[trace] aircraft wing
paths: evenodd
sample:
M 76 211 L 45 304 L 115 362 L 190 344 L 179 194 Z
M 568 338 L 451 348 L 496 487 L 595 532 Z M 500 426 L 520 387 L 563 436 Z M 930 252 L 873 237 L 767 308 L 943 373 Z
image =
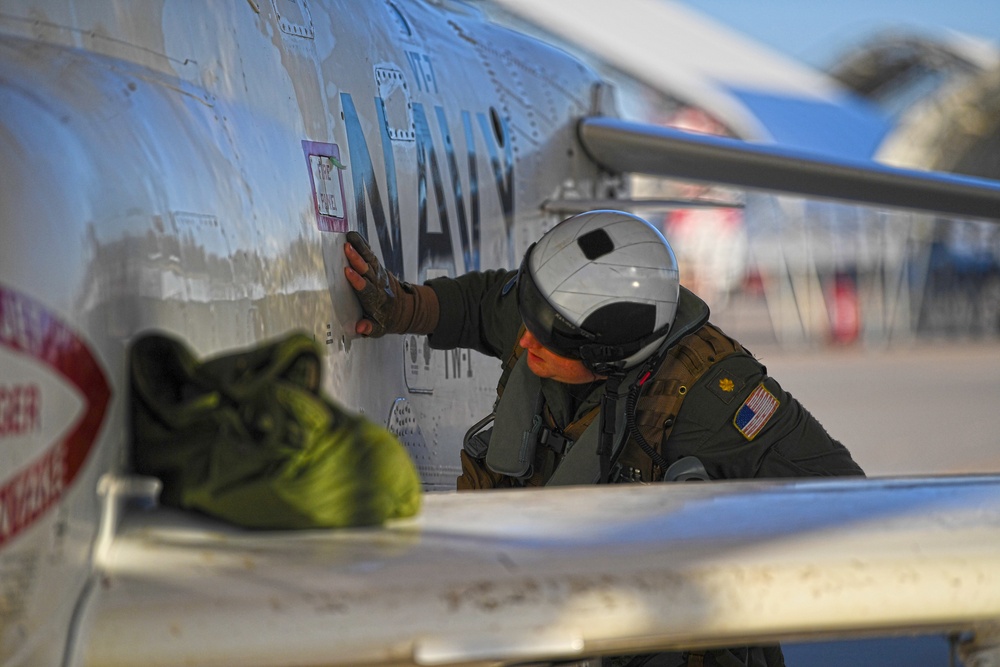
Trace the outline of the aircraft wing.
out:
M 247 532 L 166 509 L 130 515 L 102 560 L 85 619 L 84 665 L 287 665 L 490 664 L 637 652 L 659 648 L 737 645 L 790 639 L 983 629 L 1000 620 L 1000 477 L 676 484 L 430 494 L 421 516 L 382 528 L 299 532 Z
M 694 133 L 607 117 L 591 117 L 580 120 L 578 128 L 579 141 L 592 159 L 610 171 L 640 173 L 680 179 L 716 183 L 899 208 L 919 210 L 947 215 L 1000 221 L 1000 182 L 962 176 L 897 168 L 866 160 L 847 160 L 769 145 Z

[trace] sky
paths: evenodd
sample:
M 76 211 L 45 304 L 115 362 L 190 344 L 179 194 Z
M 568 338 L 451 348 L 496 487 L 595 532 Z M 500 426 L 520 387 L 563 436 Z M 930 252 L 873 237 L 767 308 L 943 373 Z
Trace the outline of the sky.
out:
M 889 28 L 911 29 L 936 36 L 949 29 L 986 39 L 1000 46 L 1000 0 L 675 0 L 680 4 L 687 6 L 802 62 L 821 68 L 831 63 L 838 54 L 867 35 Z

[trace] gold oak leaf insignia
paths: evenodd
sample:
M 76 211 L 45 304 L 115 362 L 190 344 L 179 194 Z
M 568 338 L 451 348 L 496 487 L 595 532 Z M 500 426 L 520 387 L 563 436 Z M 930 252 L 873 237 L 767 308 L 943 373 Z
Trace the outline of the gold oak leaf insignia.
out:
M 728 378 L 722 378 L 719 382 L 719 386 L 721 390 L 727 392 L 731 392 L 734 390 L 735 386 L 732 380 Z

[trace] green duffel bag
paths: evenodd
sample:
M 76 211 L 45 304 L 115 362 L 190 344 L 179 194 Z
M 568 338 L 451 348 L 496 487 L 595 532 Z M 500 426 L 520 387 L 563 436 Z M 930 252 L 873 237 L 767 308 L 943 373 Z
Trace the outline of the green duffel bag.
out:
M 420 479 L 404 447 L 389 431 L 357 414 L 351 414 L 323 395 L 320 388 L 321 360 L 317 343 L 300 333 L 200 362 L 177 338 L 150 333 L 133 342 L 130 355 L 132 401 L 133 463 L 137 473 L 158 477 L 163 482 L 162 504 L 197 510 L 248 528 L 275 529 L 363 526 L 417 514 L 421 503 Z

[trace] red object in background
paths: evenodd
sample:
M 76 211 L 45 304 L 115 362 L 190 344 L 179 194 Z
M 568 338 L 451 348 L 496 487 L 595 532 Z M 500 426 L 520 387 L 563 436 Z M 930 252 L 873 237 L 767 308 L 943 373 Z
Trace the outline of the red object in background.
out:
M 854 342 L 858 339 L 860 331 L 860 307 L 856 284 L 852 277 L 844 275 L 838 275 L 834 280 L 830 304 L 831 322 L 831 337 L 833 342 L 841 344 L 849 344 Z

